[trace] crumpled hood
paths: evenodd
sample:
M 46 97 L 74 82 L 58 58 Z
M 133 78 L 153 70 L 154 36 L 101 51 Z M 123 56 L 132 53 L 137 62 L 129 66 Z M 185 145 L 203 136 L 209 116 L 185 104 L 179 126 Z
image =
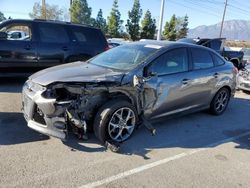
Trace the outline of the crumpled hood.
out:
M 113 82 L 121 82 L 122 78 L 124 74 L 123 72 L 118 72 L 114 71 L 111 69 L 103 67 L 88 63 L 80 62 L 76 62 L 74 63 L 70 63 L 53 67 L 40 71 L 30 76 L 31 81 L 44 86 L 48 85 L 54 82 L 100 82 L 104 81 Z

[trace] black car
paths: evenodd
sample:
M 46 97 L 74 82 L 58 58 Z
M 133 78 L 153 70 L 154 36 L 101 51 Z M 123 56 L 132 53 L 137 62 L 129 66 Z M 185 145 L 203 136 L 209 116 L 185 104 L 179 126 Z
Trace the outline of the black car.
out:
M 70 62 L 79 61 L 84 61 L 108 49 L 108 44 L 101 30 L 87 26 L 65 22 L 58 21 L 38 20 L 39 19 L 31 20 L 12 19 L 0 23 L 0 76 L 9 76 L 29 74 L 45 68 Z M 20 37 L 10 37 L 13 31 L 21 33 Z

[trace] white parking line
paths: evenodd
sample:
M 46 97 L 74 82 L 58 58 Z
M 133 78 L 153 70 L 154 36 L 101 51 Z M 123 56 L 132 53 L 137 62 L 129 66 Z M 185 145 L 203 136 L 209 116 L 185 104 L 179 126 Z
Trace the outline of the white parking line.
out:
M 191 155 L 201 151 L 208 150 L 209 148 L 229 142 L 230 142 L 241 137 L 242 137 L 246 136 L 250 134 L 250 132 L 246 132 L 237 136 L 232 137 L 219 141 L 215 143 L 210 144 L 199 149 L 194 149 L 188 152 L 184 152 L 177 155 L 165 158 L 139 167 L 126 171 L 110 177 L 84 185 L 79 187 L 80 188 L 91 188 L 99 186 L 112 182 L 116 180 L 121 179 L 134 174 L 147 170 L 160 165 L 165 164 L 172 161 Z

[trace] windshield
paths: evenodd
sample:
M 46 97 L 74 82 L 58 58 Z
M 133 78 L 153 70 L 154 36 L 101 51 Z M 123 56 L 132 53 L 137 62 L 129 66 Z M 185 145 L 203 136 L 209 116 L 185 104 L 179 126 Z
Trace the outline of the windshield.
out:
M 139 44 L 134 45 L 128 44 L 126 45 L 122 45 L 118 47 L 113 48 L 97 56 L 89 61 L 89 63 L 106 67 L 115 69 L 124 70 L 130 70 L 134 68 L 145 60 L 163 46 L 155 45 L 150 45 L 144 44 L 146 45 Z

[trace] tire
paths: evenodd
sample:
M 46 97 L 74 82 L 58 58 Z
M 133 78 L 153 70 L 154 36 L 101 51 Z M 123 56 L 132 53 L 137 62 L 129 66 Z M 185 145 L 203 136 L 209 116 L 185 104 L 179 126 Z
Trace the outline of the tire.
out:
M 228 105 L 230 98 L 230 92 L 227 88 L 223 88 L 219 90 L 214 97 L 210 105 L 210 113 L 214 115 L 220 115 L 224 113 Z
M 138 122 L 138 116 L 137 112 L 135 108 L 132 104 L 125 100 L 121 99 L 115 99 L 111 101 L 109 101 L 101 107 L 98 111 L 94 120 L 94 124 L 93 124 L 95 136 L 100 140 L 103 145 L 107 140 L 110 140 L 114 142 L 122 142 L 128 139 L 133 133 Z M 116 140 L 115 138 L 120 132 L 121 137 L 120 135 Z M 130 110 L 130 115 L 129 113 Z

